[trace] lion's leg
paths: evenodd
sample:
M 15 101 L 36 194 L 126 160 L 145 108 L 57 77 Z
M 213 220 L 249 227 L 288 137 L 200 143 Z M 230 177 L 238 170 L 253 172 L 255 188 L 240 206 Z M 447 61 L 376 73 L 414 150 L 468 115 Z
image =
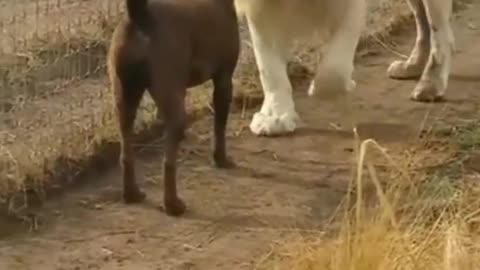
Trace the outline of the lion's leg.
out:
M 355 89 L 356 83 L 352 79 L 352 75 L 354 68 L 354 58 L 356 50 L 361 34 L 364 29 L 366 8 L 365 4 L 363 0 L 356 0 L 351 2 L 350 7 L 350 11 L 343 15 L 345 17 L 337 27 L 328 43 L 321 62 L 318 67 L 316 74 L 310 85 L 308 92 L 309 96 L 326 97 L 340 95 Z
M 426 10 L 422 0 L 407 0 L 408 3 L 411 10 L 414 15 L 416 24 L 416 32 L 417 34 L 415 44 L 408 59 L 404 61 L 398 60 L 392 62 L 387 71 L 388 77 L 395 79 L 412 79 L 419 78 L 422 74 L 427 63 L 429 56 L 431 44 L 430 43 L 430 25 L 427 16 Z
M 423 0 L 427 14 L 431 29 L 431 50 L 428 62 L 422 75 L 411 95 L 412 100 L 425 102 L 443 99 L 447 87 L 449 75 L 451 69 L 452 55 L 455 48 L 455 40 L 451 26 L 450 21 L 452 10 L 452 0 Z
M 255 57 L 259 72 L 264 95 L 264 100 L 260 111 L 254 114 L 253 118 L 250 124 L 250 129 L 254 134 L 267 136 L 272 135 L 278 135 L 292 132 L 295 130 L 298 119 L 294 104 L 292 93 L 292 86 L 287 73 L 287 65 L 288 45 L 281 42 L 275 42 L 266 37 L 271 37 L 267 27 L 263 23 L 257 23 L 252 18 L 247 18 L 252 40 Z

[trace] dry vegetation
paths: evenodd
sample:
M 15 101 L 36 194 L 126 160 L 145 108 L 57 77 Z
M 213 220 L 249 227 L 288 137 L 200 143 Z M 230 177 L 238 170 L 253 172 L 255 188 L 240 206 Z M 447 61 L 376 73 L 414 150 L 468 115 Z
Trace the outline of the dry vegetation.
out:
M 352 269 L 360 270 L 367 269 L 403 269 L 407 270 L 430 269 L 460 270 L 477 269 L 480 262 L 479 228 L 480 190 L 477 169 L 468 166 L 478 163 L 478 148 L 480 141 L 478 122 L 473 122 L 451 134 L 448 137 L 432 134 L 415 143 L 410 149 L 394 150 L 390 154 L 373 140 L 355 142 L 356 167 L 353 173 L 351 185 L 353 192 L 347 196 L 330 223 L 322 231 L 312 232 L 299 232 L 290 239 L 272 246 L 271 252 L 260 260 L 257 269 L 273 269 L 277 270 Z M 384 166 L 373 165 L 383 162 Z

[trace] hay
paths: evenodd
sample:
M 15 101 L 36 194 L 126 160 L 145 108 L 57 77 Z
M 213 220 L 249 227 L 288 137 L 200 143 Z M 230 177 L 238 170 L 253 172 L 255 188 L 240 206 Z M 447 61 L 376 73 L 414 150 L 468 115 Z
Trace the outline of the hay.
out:
M 419 166 L 418 159 L 428 161 L 429 153 L 420 151 L 424 146 L 416 150 L 416 154 L 392 156 L 373 140 L 369 139 L 355 145 L 356 159 L 355 174 L 350 184 L 355 188 L 356 196 L 352 199 L 348 194 L 343 208 L 335 218 L 339 227 L 332 225 L 330 235 L 323 232 L 297 235 L 277 245 L 264 257 L 260 259 L 256 269 L 323 270 L 381 270 L 394 269 L 417 270 L 428 269 L 463 270 L 476 269 L 480 260 L 480 251 L 478 223 L 480 215 L 480 185 L 467 180 L 469 175 L 463 174 L 461 179 L 448 179 L 448 184 L 435 189 L 423 182 L 439 186 L 438 179 L 427 173 L 419 173 L 411 167 Z M 386 173 L 379 174 L 373 165 L 372 150 L 379 152 L 390 166 Z M 373 203 L 371 198 L 364 197 L 363 188 L 367 179 L 371 180 L 377 192 L 377 199 Z M 453 186 L 455 181 L 461 181 L 457 186 Z M 438 213 L 432 218 L 433 212 Z

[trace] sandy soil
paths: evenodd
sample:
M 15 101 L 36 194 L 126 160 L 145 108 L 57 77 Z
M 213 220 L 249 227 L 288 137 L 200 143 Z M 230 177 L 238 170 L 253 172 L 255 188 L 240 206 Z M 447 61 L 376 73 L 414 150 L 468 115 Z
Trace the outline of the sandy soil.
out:
M 246 128 L 254 110 L 248 111 L 245 117 L 235 113 L 231 117 L 228 142 L 231 156 L 237 161 L 239 168 L 229 171 L 215 170 L 210 164 L 209 136 L 212 118 L 207 117 L 194 124 L 183 147 L 180 167 L 180 193 L 188 205 L 188 213 L 182 218 L 167 218 L 161 207 L 161 141 L 140 147 L 138 160 L 139 176 L 149 196 L 148 202 L 142 205 L 126 206 L 120 202 L 120 181 L 118 169 L 94 176 L 76 191 L 52 201 L 41 211 L 38 232 L 28 233 L 26 228 L 14 223 L 0 227 L 0 269 L 34 269 L 38 270 L 73 269 L 254 269 L 256 262 L 274 241 L 290 234 L 293 229 L 314 230 L 320 229 L 345 194 L 350 171 L 352 135 L 347 129 L 343 132 L 330 127 L 333 122 L 347 128 L 357 122 L 361 137 L 374 137 L 388 147 L 407 145 L 417 132 L 427 113 L 431 122 L 441 113 L 445 120 L 454 122 L 464 118 L 472 118 L 479 112 L 480 62 L 480 2 L 455 18 L 455 30 L 458 46 L 446 104 L 422 104 L 409 101 L 408 96 L 414 84 L 410 81 L 394 81 L 386 78 L 385 69 L 394 58 L 387 50 L 379 49 L 370 51 L 369 56 L 359 60 L 355 76 L 360 87 L 353 98 L 353 114 L 349 114 L 339 103 L 307 99 L 306 93 L 307 81 L 295 84 L 297 107 L 306 125 L 292 136 L 276 138 L 255 138 Z M 398 38 L 399 51 L 407 53 L 413 41 L 412 33 Z

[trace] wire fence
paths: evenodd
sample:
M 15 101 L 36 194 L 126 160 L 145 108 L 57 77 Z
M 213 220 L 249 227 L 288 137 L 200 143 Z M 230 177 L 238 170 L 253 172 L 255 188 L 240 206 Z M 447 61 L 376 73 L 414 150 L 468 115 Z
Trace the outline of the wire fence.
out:
M 123 1 L 101 0 L 85 0 L 81 1 L 63 0 L 18 0 L 14 1 L 0 0 L 0 200 L 5 192 L 16 191 L 25 188 L 25 181 L 31 180 L 32 184 L 39 187 L 43 183 L 36 183 L 37 179 L 45 179 L 58 165 L 58 157 L 63 156 L 63 165 L 73 166 L 67 160 L 74 160 L 74 155 L 92 152 L 95 133 L 105 122 L 105 113 L 110 113 L 111 103 L 105 94 L 107 83 L 104 77 L 106 52 L 110 35 L 123 9 Z
M 0 69 L 2 93 L 2 98 L 23 95 L 27 97 L 34 96 L 39 92 L 45 92 L 44 84 L 52 80 L 61 79 L 64 83 L 93 75 L 100 70 L 100 54 L 105 44 L 105 35 L 109 25 L 119 14 L 121 9 L 120 1 L 105 1 L 91 0 L 81 1 L 59 0 L 25 0 L 21 1 L 0 2 L 0 31 L 3 35 L 0 39 Z

